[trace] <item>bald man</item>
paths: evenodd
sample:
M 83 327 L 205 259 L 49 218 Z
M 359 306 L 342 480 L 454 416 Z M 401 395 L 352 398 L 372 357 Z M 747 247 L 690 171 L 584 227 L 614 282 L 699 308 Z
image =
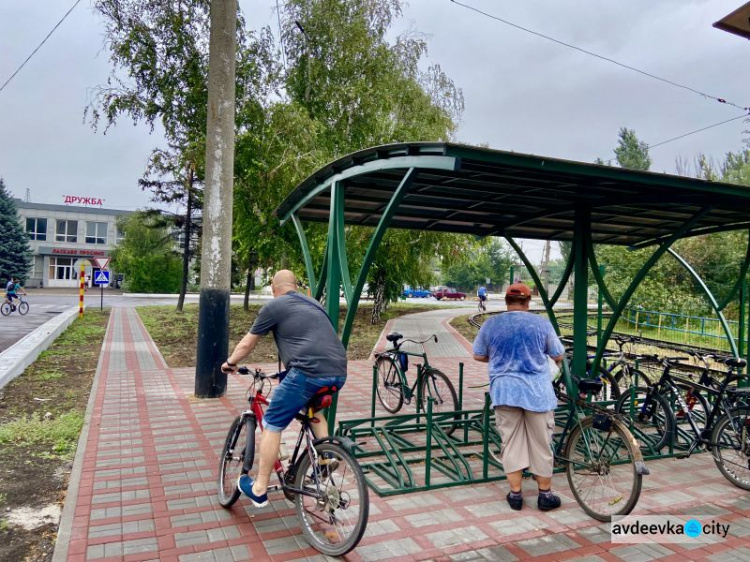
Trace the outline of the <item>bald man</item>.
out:
M 294 418 L 297 412 L 303 409 L 321 388 L 325 387 L 341 389 L 345 382 L 347 373 L 347 362 L 345 350 L 324 309 L 317 301 L 297 292 L 297 280 L 290 270 L 281 270 L 273 276 L 272 286 L 273 300 L 263 306 L 248 334 L 240 341 L 222 366 L 222 372 L 233 373 L 238 369 L 238 364 L 253 351 L 260 337 L 272 332 L 282 361 L 288 372 L 273 393 L 271 402 L 264 414 L 258 472 L 255 480 L 246 474 L 241 476 L 238 483 L 239 489 L 248 496 L 256 507 L 262 507 L 268 504 L 267 490 L 273 465 L 278 457 L 282 432 Z M 317 438 L 327 437 L 327 424 L 324 416 L 318 411 L 313 428 Z

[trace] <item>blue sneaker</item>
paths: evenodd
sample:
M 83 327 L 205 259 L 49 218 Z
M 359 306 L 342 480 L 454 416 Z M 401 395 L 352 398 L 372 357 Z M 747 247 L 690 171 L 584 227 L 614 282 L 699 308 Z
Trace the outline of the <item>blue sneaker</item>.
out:
M 238 481 L 238 486 L 239 490 L 249 497 L 252 503 L 257 507 L 264 507 L 268 505 L 268 495 L 265 493 L 259 496 L 253 493 L 252 489 L 254 481 L 248 474 L 242 474 Z

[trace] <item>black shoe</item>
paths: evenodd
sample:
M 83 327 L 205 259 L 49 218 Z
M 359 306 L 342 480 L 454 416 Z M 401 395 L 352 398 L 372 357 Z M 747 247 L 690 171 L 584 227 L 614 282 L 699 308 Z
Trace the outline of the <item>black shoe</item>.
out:
M 506 497 L 508 503 L 512 509 L 518 511 L 522 509 L 523 505 L 523 500 L 522 496 L 517 497 L 513 497 L 509 491 Z
M 550 494 L 540 494 L 538 497 L 538 509 L 542 511 L 547 511 L 555 509 L 561 507 L 561 500 L 558 495 Z

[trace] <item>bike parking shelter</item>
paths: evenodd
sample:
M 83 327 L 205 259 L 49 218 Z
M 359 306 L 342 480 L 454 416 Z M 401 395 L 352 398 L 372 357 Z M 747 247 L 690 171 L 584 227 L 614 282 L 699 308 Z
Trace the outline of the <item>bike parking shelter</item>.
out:
M 553 308 L 572 273 L 576 279 L 573 294 L 573 373 L 586 374 L 589 269 L 611 312 L 597 347 L 594 370 L 599 363 L 609 338 L 636 288 L 661 256 L 669 252 L 682 264 L 704 293 L 721 322 L 734 356 L 746 356 L 745 312 L 747 297 L 746 277 L 750 260 L 750 244 L 733 288 L 719 303 L 695 270 L 670 247 L 681 238 L 733 230 L 746 230 L 750 237 L 750 187 L 619 168 L 441 142 L 388 144 L 356 152 L 326 165 L 298 185 L 275 212 L 283 224 L 292 221 L 299 237 L 312 293 L 317 298 L 342 290 L 348 306 L 343 326 L 339 326 L 339 298 L 326 298 L 327 311 L 344 344 L 348 343 L 360 297 L 373 259 L 386 229 L 393 228 L 504 237 L 515 250 L 532 276 L 553 326 L 560 332 Z M 609 293 L 596 261 L 593 244 L 619 245 L 634 249 L 655 248 L 618 301 Z M 535 269 L 514 238 L 573 242 L 572 251 L 557 291 L 548 295 Z M 374 231 L 359 271 L 352 279 L 345 237 L 345 225 L 373 227 Z M 328 236 L 322 264 L 315 267 L 303 225 L 307 222 L 328 223 Z M 741 312 L 737 345 L 722 312 L 739 295 Z M 329 423 L 335 424 L 335 404 Z

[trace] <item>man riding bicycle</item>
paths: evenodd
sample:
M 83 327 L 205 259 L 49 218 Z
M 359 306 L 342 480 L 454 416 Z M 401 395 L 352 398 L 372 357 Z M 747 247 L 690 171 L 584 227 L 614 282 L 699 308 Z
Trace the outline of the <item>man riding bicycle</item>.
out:
M 20 299 L 19 294 L 23 295 L 27 295 L 27 294 L 20 284 L 20 279 L 16 277 L 12 277 L 8 282 L 6 286 L 6 290 L 5 301 L 11 305 L 11 310 L 15 310 L 15 306 L 13 302 L 14 299 Z
M 487 299 L 487 292 L 486 288 L 482 285 L 483 286 L 480 286 L 477 292 L 477 296 L 480 301 L 485 302 Z
M 235 373 L 240 362 L 252 352 L 260 337 L 272 331 L 281 360 L 288 371 L 276 389 L 263 419 L 264 427 L 261 437 L 258 473 L 255 479 L 246 474 L 241 476 L 238 483 L 239 489 L 248 496 L 256 507 L 262 507 L 268 504 L 267 490 L 274 463 L 278 458 L 282 432 L 319 391 L 325 388 L 340 390 L 345 383 L 347 374 L 346 352 L 323 307 L 313 299 L 297 292 L 297 281 L 292 271 L 280 270 L 274 277 L 272 283 L 273 300 L 263 306 L 249 332 L 237 345 L 221 368 L 224 373 Z M 321 412 L 316 412 L 313 427 L 317 439 L 328 437 L 326 419 Z

